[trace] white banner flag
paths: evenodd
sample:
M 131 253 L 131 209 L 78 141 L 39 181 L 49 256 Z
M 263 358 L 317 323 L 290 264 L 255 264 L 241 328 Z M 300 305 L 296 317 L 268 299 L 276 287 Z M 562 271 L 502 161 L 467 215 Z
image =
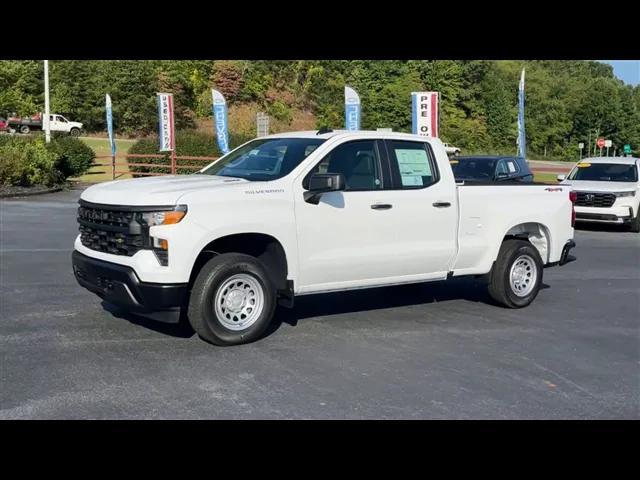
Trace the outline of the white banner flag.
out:
M 171 151 L 175 150 L 174 114 L 173 107 L 173 95 L 166 93 L 157 93 L 158 101 L 159 133 L 160 151 Z
M 430 137 L 439 137 L 439 92 L 412 92 L 412 130 L 413 134 Z

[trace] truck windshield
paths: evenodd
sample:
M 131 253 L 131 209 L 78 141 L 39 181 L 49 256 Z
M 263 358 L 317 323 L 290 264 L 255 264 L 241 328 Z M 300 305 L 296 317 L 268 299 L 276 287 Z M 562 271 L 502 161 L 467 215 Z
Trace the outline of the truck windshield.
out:
M 234 151 L 222 158 L 200 173 L 204 174 L 242 178 L 252 181 L 266 181 L 279 179 L 287 175 L 297 166 L 313 151 L 326 140 L 324 139 L 302 138 L 270 138 L 266 139 L 257 139 Z
M 621 182 L 636 182 L 638 179 L 637 167 L 633 164 L 594 163 L 582 162 L 577 166 L 569 176 L 569 180 Z

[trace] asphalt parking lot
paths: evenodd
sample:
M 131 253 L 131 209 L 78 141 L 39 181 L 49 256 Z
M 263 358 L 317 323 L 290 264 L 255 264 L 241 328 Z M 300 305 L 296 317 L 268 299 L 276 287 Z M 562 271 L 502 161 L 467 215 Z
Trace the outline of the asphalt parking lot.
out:
M 79 190 L 19 199 L 0 199 L 0 419 L 204 418 L 209 419 L 444 419 L 640 419 L 640 236 L 620 229 L 589 228 L 576 231 L 575 263 L 545 270 L 544 288 L 530 308 L 514 311 L 491 305 L 486 294 L 469 279 L 299 298 L 295 310 L 279 309 L 278 320 L 266 338 L 250 345 L 222 348 L 203 343 L 187 326 L 123 314 L 101 303 L 99 298 L 76 285 L 69 260 L 77 230 L 75 218 Z

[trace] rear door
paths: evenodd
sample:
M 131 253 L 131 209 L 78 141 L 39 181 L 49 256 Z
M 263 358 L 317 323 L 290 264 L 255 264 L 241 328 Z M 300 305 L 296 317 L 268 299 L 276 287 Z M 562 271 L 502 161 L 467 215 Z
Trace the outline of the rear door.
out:
M 392 189 L 389 193 L 389 201 L 393 206 L 393 215 L 388 226 L 396 232 L 395 263 L 404 276 L 418 276 L 426 279 L 446 277 L 455 254 L 457 241 L 457 202 L 455 181 L 450 171 L 440 173 L 432 147 L 427 142 L 398 140 L 385 140 L 385 152 L 388 158 L 392 180 Z

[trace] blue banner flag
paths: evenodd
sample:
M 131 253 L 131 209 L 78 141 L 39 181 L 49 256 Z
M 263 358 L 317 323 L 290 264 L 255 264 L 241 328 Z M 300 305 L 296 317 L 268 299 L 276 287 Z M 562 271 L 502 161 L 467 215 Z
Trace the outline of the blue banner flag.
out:
M 106 118 L 108 134 L 111 150 L 112 157 L 116 155 L 116 146 L 114 138 L 113 129 L 112 103 L 109 94 L 106 94 Z
M 525 70 L 523 67 L 522 71 L 519 85 L 518 98 L 518 135 L 517 139 L 518 151 L 518 156 L 526 159 L 526 139 L 525 130 L 524 107 L 524 102 L 525 74 Z
M 223 154 L 227 154 L 230 150 L 229 146 L 228 131 L 228 118 L 226 102 L 223 95 L 218 91 L 212 88 L 213 106 L 213 113 L 216 131 L 216 135 L 219 148 Z
M 350 87 L 345 86 L 344 90 L 345 100 L 345 125 L 347 130 L 360 130 L 361 111 L 360 98 L 356 91 Z

